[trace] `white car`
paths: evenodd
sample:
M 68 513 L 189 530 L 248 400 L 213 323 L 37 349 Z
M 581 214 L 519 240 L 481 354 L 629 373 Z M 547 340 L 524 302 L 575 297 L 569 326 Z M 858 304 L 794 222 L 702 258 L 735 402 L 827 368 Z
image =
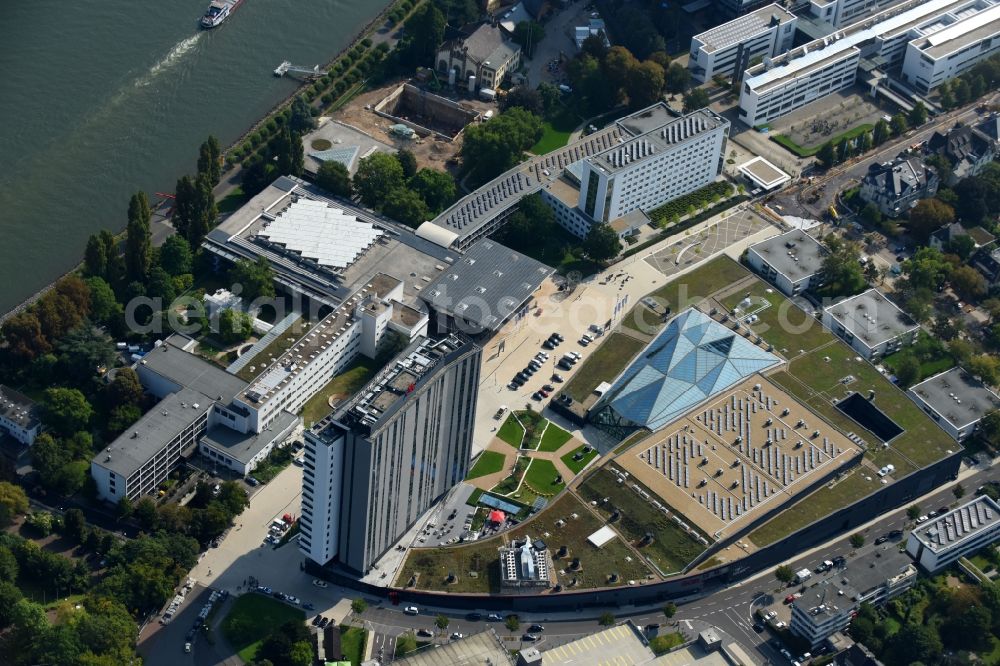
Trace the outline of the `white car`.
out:
M 296 597 L 291 595 L 286 595 L 285 597 L 285 601 L 289 603 L 294 605 L 298 605 L 302 602 Z
M 189 641 L 184 644 L 184 652 L 187 653 L 191 653 L 192 649 L 192 645 Z
M 916 522 L 919 524 L 925 522 L 929 520 L 929 516 L 925 515 L 919 516 Z
M 319 579 L 313 579 L 312 584 L 317 587 L 322 588 L 327 588 L 328 586 L 327 582 L 323 581 Z
M 411 615 L 419 615 L 419 609 L 415 606 L 406 606 L 403 610 L 404 614 Z
M 456 640 L 464 638 L 464 634 L 457 632 L 453 632 L 450 637 L 452 640 Z

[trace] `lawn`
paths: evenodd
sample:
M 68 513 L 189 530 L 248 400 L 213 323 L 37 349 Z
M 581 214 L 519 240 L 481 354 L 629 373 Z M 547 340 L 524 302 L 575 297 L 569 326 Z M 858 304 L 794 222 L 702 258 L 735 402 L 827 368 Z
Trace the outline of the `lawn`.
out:
M 575 474 L 579 474 L 591 460 L 598 456 L 598 451 L 594 448 L 584 454 L 584 450 L 588 445 L 582 445 L 562 456 L 561 459 L 566 466 Z M 579 460 L 573 459 L 578 453 L 581 457 Z
M 564 146 L 568 143 L 571 133 L 581 121 L 580 117 L 561 104 L 559 113 L 543 121 L 543 127 L 544 133 L 537 143 L 528 150 L 536 155 L 542 155 Z
M 621 518 L 612 525 L 622 536 L 637 545 L 648 531 L 653 534 L 653 542 L 641 548 L 640 552 L 664 574 L 681 571 L 687 564 L 704 551 L 705 547 L 696 541 L 662 512 L 658 510 L 629 487 L 618 484 L 616 475 L 603 467 L 589 474 L 578 490 L 579 496 L 587 502 L 598 501 L 598 512 L 609 518 L 614 509 L 620 510 Z M 610 502 L 603 504 L 603 498 L 610 498 Z
M 538 449 L 542 435 L 549 421 L 543 417 L 538 413 L 531 410 L 520 410 L 514 413 L 525 430 L 525 436 L 521 444 L 521 448 L 533 450 Z
M 506 477 L 490 490 L 493 494 L 507 495 L 517 490 L 520 485 L 521 481 L 530 459 L 525 456 L 519 455 L 514 464 L 510 475 Z
M 350 627 L 341 625 L 340 629 L 341 637 L 341 647 L 344 659 L 350 661 L 353 666 L 359 665 L 364 659 L 364 654 L 367 637 L 367 633 L 364 629 L 356 627 Z
M 332 411 L 329 405 L 329 397 L 336 395 L 346 398 L 352 396 L 371 380 L 381 367 L 376 361 L 365 357 L 360 357 L 340 374 L 335 377 L 322 388 L 303 406 L 302 415 L 303 422 L 307 427 L 325 417 Z
M 748 537 L 757 547 L 764 547 L 785 537 L 797 530 L 830 514 L 856 500 L 880 488 L 877 477 L 872 481 L 867 481 L 861 471 L 855 469 L 832 486 L 828 485 L 818 490 L 791 507 L 783 510 L 779 515 L 750 533 Z
M 290 327 L 256 355 L 251 362 L 238 371 L 237 376 L 245 381 L 249 382 L 262 373 L 278 358 L 302 338 L 311 326 L 310 322 L 300 318 L 293 323 Z
M 774 135 L 770 135 L 771 140 L 777 143 L 799 157 L 805 158 L 816 155 L 825 143 L 829 142 L 835 145 L 844 139 L 851 140 L 867 132 L 872 131 L 874 126 L 870 124 L 862 124 L 839 135 L 832 137 L 826 141 L 811 147 L 803 147 L 794 142 L 791 138 L 784 134 Z
M 816 319 L 802 310 L 770 286 L 758 280 L 749 290 L 739 292 L 723 299 L 722 304 L 731 312 L 749 293 L 753 305 L 747 310 L 758 316 L 759 320 L 750 326 L 752 330 L 773 345 L 775 349 L 787 358 L 791 358 L 805 351 L 810 351 L 835 340 L 834 336 Z M 764 300 L 768 305 L 763 309 L 758 309 Z
M 477 478 L 498 472 L 502 470 L 505 462 L 505 456 L 497 452 L 486 450 L 481 453 L 475 464 L 469 472 L 466 478 L 468 480 Z
M 648 295 L 662 305 L 671 307 L 674 313 L 696 304 L 697 302 L 723 288 L 751 275 L 745 268 L 727 256 L 723 255 L 704 264 L 677 278 Z
M 566 587 L 574 577 L 577 581 L 576 589 L 584 589 L 627 584 L 629 580 L 643 580 L 652 573 L 620 539 L 614 539 L 599 550 L 586 541 L 587 536 L 601 528 L 604 523 L 573 495 L 567 493 L 551 504 L 542 512 L 503 535 L 505 542 L 529 536 L 535 538 L 548 533 L 546 540 L 555 554 L 563 544 L 568 548 L 568 557 L 554 559 L 558 581 Z M 499 591 L 498 547 L 503 544 L 499 536 L 482 541 L 444 548 L 412 549 L 401 569 L 396 585 L 405 586 L 414 574 L 419 574 L 415 588 L 422 590 L 446 590 L 456 592 L 487 593 Z M 582 568 L 575 572 L 568 570 L 569 560 L 579 556 Z M 445 580 L 451 571 L 459 580 L 450 586 Z M 607 581 L 609 573 L 619 574 L 618 583 L 612 584 Z
M 664 324 L 662 317 L 640 302 L 629 312 L 625 316 L 621 321 L 621 325 L 642 335 L 655 335 Z
M 635 355 L 645 347 L 644 343 L 624 334 L 616 332 L 611 334 L 597 350 L 592 353 L 566 385 L 564 391 L 578 402 L 583 402 L 602 381 L 612 382 L 625 368 Z
M 497 432 L 497 437 L 515 448 L 519 448 L 524 437 L 525 430 L 512 413 L 507 418 Z
M 288 621 L 304 621 L 306 615 L 303 611 L 266 596 L 255 593 L 249 593 L 238 597 L 221 625 L 223 633 L 227 640 L 243 660 L 248 663 L 252 660 L 258 646 L 275 628 Z
M 955 365 L 955 361 L 939 341 L 930 337 L 928 333 L 922 329 L 918 333 L 918 340 L 912 345 L 900 351 L 883 358 L 881 363 L 895 375 L 898 371 L 898 365 L 902 358 L 912 354 L 920 364 L 920 372 L 913 384 L 949 369 Z
M 532 459 L 524 478 L 524 484 L 528 486 L 538 495 L 550 497 L 555 495 L 565 488 L 565 480 L 555 480 L 561 477 L 555 466 L 551 461 L 543 459 Z
M 549 421 L 540 440 L 538 450 L 542 452 L 556 452 L 566 444 L 572 437 L 570 433 L 553 423 Z

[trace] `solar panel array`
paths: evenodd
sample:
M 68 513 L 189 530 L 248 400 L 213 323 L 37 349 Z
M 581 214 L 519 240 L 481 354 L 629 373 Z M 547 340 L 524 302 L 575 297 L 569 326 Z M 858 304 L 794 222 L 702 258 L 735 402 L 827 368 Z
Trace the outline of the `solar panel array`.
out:
M 383 233 L 370 223 L 362 221 L 342 209 L 331 206 L 325 202 L 302 198 L 294 201 L 258 232 L 260 238 L 322 266 L 342 269 L 352 264 L 360 254 L 378 239 Z

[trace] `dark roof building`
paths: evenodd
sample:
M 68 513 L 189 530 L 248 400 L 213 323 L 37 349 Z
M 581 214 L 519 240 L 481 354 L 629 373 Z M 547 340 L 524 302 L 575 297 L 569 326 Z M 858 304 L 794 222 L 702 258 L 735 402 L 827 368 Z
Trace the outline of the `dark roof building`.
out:
M 939 180 L 935 170 L 931 167 L 924 165 L 918 158 L 902 156 L 893 161 L 880 164 L 872 164 L 862 182 L 860 192 L 862 199 L 877 205 L 882 214 L 891 217 L 897 217 L 912 208 L 920 199 L 934 196 L 937 191 Z
M 443 326 L 439 321 L 439 328 L 457 328 L 468 334 L 497 331 L 509 317 L 524 307 L 541 284 L 554 271 L 550 267 L 491 240 L 483 239 L 473 245 L 421 291 L 420 296 L 431 308 L 446 319 Z
M 980 173 L 985 166 L 993 160 L 996 155 L 996 141 L 977 127 L 957 125 L 945 133 L 935 132 L 927 144 L 928 152 L 945 157 L 951 166 L 952 173 L 946 184 L 953 184 L 962 179 Z M 984 129 L 989 130 L 989 119 L 983 123 Z
M 31 445 L 41 429 L 41 423 L 37 407 L 31 399 L 17 391 L 8 387 L 0 385 L 0 427 L 17 440 L 23 444 Z
M 910 397 L 950 435 L 958 441 L 962 441 L 975 431 L 981 418 L 988 413 L 1000 407 L 1000 398 L 980 381 L 962 368 L 956 367 L 931 377 L 915 385 L 908 390 Z

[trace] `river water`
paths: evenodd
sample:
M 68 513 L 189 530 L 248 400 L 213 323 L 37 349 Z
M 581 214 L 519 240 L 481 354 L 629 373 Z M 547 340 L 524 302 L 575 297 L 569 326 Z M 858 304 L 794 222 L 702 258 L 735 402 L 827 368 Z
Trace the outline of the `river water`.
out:
M 387 5 L 389 0 L 247 0 L 220 28 L 202 32 L 196 23 L 209 0 L 34 0 L 0 1 L 0 312 L 4 312 L 80 261 L 87 236 L 103 226 L 118 231 L 125 226 L 128 197 L 136 190 L 170 192 L 180 174 L 194 171 L 199 143 L 212 133 L 226 146 L 297 87 L 295 81 L 273 77 L 272 70 L 283 60 L 309 66 L 326 63 Z

